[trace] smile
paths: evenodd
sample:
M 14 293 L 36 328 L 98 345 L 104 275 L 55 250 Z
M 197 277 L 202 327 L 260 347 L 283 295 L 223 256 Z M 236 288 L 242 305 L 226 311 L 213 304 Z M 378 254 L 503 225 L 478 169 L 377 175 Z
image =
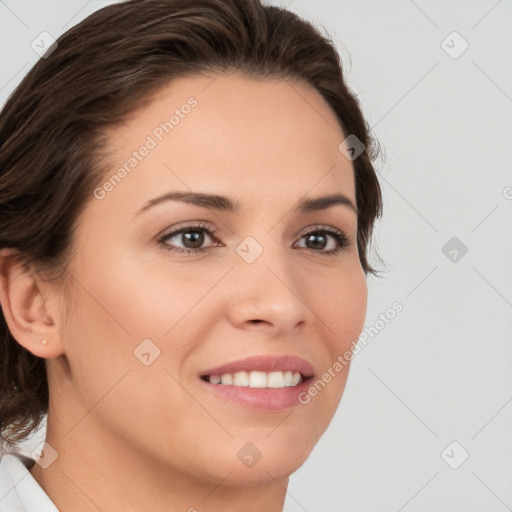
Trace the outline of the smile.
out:
M 235 361 L 208 369 L 200 374 L 200 379 L 210 392 L 212 392 L 225 403 L 233 403 L 238 406 L 242 405 L 250 408 L 271 411 L 279 410 L 300 405 L 298 397 L 307 390 L 314 377 L 313 367 L 308 360 L 295 356 L 258 355 Z
M 233 373 L 226 373 L 222 375 L 215 375 L 205 376 L 204 379 L 213 384 L 218 384 L 241 387 L 262 388 L 280 388 L 297 386 L 303 379 L 302 375 L 298 372 L 286 371 L 273 371 L 271 372 L 255 371 L 248 372 L 244 371 Z

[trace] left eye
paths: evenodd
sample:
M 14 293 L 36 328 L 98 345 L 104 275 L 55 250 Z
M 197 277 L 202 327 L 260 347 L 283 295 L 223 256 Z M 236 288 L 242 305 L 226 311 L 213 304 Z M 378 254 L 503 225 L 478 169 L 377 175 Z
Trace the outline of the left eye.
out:
M 302 236 L 300 240 L 306 239 L 306 245 L 310 244 L 314 247 L 316 244 L 317 248 L 319 244 L 321 249 L 326 249 L 325 245 L 329 245 L 327 240 L 330 239 L 335 241 L 331 245 L 335 246 L 329 250 L 321 251 L 327 254 L 331 254 L 336 253 L 348 244 L 347 240 L 345 236 L 341 233 L 335 232 L 331 232 L 324 229 L 322 230 L 312 231 Z M 313 247 L 305 247 L 310 249 Z
M 205 235 L 213 239 L 215 232 L 204 226 L 188 226 L 162 236 L 157 242 L 163 244 L 168 251 L 183 253 L 195 253 L 204 252 L 206 248 L 201 247 L 205 242 Z M 306 247 L 301 246 L 314 252 L 318 252 L 325 255 L 336 254 L 352 242 L 342 232 L 334 228 L 327 227 L 318 227 L 301 236 L 300 240 L 305 240 Z M 167 242 L 177 237 L 184 247 L 170 246 Z M 334 248 L 325 250 L 329 243 L 329 239 L 333 240 Z M 223 246 L 217 240 L 216 246 Z

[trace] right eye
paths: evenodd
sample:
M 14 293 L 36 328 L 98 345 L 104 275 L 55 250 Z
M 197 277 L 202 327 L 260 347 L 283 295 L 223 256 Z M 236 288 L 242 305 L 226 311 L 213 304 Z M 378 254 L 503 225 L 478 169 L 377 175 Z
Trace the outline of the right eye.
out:
M 204 252 L 205 248 L 200 247 L 204 242 L 204 232 L 209 237 L 213 239 L 216 230 L 211 230 L 203 224 L 191 225 L 183 227 L 179 229 L 163 235 L 159 238 L 158 243 L 164 245 L 165 249 L 169 251 L 183 253 L 195 253 Z M 166 242 L 176 237 L 181 237 L 181 243 L 185 245 L 184 247 L 179 247 L 171 246 Z M 191 244 L 193 247 L 187 247 L 186 244 Z

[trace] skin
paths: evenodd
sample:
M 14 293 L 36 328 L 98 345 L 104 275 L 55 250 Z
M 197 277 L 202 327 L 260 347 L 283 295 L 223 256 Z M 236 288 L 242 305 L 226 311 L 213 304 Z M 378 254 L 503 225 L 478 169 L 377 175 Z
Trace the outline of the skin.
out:
M 2 251 L 2 305 L 10 330 L 21 345 L 46 361 L 49 376 L 50 398 L 46 440 L 59 456 L 46 470 L 36 463 L 30 471 L 60 510 L 189 511 L 282 511 L 290 475 L 303 464 L 333 417 L 346 385 L 348 365 L 308 404 L 276 411 L 255 410 L 215 396 L 198 378 L 202 370 L 253 355 L 297 355 L 310 361 L 319 377 L 357 340 L 366 316 L 367 287 L 356 244 L 357 216 L 349 207 L 340 204 L 318 212 L 296 213 L 292 209 L 302 197 L 315 197 L 339 192 L 355 201 L 353 166 L 337 148 L 345 137 L 330 108 L 315 89 L 299 82 L 221 74 L 176 80 L 157 93 L 153 102 L 110 133 L 112 172 L 119 168 L 163 120 L 193 96 L 199 103 L 135 168 L 102 199 L 91 198 L 76 227 L 77 249 L 69 263 L 71 298 L 62 287 L 42 281 L 32 269 L 20 268 L 8 258 L 9 250 Z M 168 191 L 200 191 L 231 197 L 242 205 L 239 213 L 223 212 L 175 201 L 165 201 L 140 214 L 135 213 L 149 200 Z M 204 253 L 188 254 L 167 251 L 166 247 L 187 247 L 182 235 L 158 244 L 158 236 L 199 221 L 218 231 L 211 238 L 204 234 Z M 324 254 L 338 245 L 329 234 L 324 245 L 308 248 L 305 235 L 319 225 L 338 228 L 351 242 L 336 255 Z M 234 249 L 248 236 L 253 236 L 264 252 L 249 265 Z M 147 367 L 132 352 L 147 337 L 160 349 L 160 356 Z M 249 441 L 261 451 L 262 459 L 248 469 L 235 454 Z

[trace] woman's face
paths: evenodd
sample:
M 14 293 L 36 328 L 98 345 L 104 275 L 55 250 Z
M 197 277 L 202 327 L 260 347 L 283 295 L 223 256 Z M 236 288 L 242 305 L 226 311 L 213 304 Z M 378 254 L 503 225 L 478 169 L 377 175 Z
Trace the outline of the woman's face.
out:
M 69 266 L 74 288 L 73 312 L 62 329 L 63 358 L 49 360 L 51 395 L 49 429 L 58 429 L 70 445 L 94 447 L 127 459 L 148 458 L 170 470 L 214 481 L 257 482 L 288 476 L 303 463 L 328 425 L 342 396 L 349 368 L 332 372 L 333 365 L 355 342 L 365 323 L 367 288 L 356 245 L 357 215 L 347 202 L 356 203 L 352 163 L 337 149 L 345 137 L 330 109 L 316 90 L 303 84 L 281 80 L 256 80 L 237 75 L 178 79 L 157 94 L 155 101 L 109 134 L 113 166 L 80 218 L 76 232 L 77 247 Z M 234 202 L 231 210 L 227 199 L 186 201 L 157 198 L 174 193 L 221 196 Z M 347 198 L 320 208 L 300 208 L 304 201 L 337 194 Z M 282 370 L 301 374 L 309 380 L 293 387 Z M 325 379 L 314 397 L 306 392 L 331 367 L 331 379 Z M 348 240 L 345 244 L 336 238 L 339 231 Z

